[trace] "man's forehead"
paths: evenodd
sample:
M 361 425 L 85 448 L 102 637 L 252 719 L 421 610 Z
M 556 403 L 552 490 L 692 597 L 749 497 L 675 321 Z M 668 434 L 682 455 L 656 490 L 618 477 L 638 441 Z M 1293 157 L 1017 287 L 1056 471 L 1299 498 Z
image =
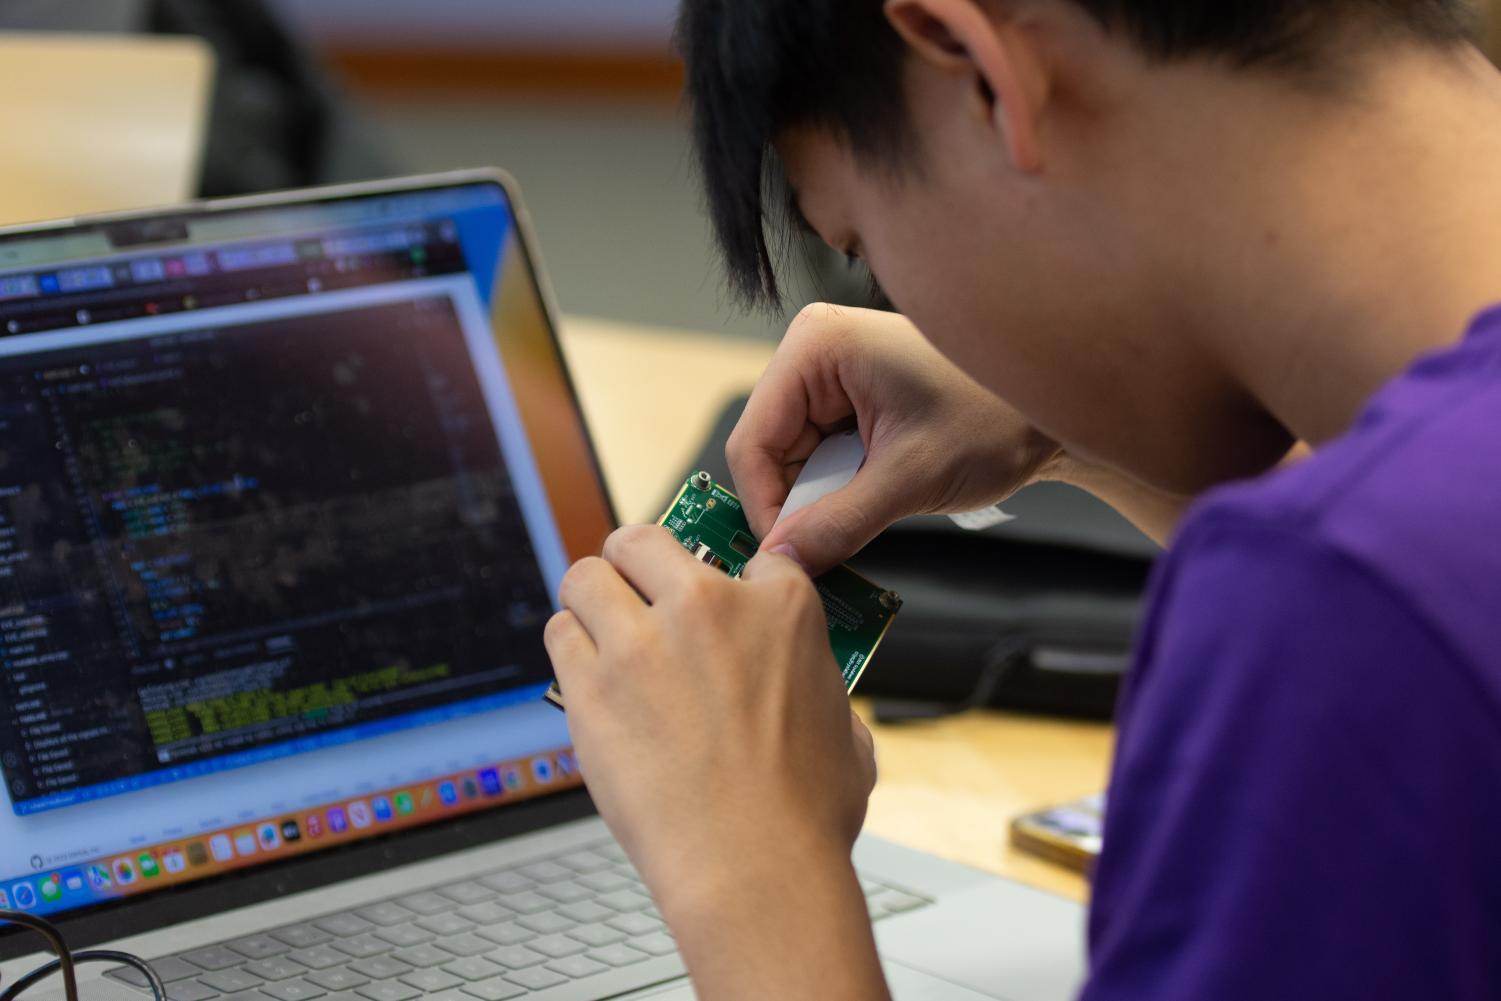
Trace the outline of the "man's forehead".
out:
M 806 127 L 787 131 L 777 137 L 771 162 L 773 171 L 781 176 L 776 180 L 782 187 L 781 194 L 789 222 L 801 229 L 817 235 L 821 218 L 835 208 L 835 195 L 848 183 L 848 174 L 851 166 L 847 150 L 832 137 L 817 130 Z

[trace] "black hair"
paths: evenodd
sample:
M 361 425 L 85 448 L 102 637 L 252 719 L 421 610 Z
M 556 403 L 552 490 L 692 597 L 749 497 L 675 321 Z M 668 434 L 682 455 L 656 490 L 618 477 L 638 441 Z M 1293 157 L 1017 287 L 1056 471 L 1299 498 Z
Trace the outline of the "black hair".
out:
M 787 221 L 801 221 L 786 189 L 771 143 L 788 128 L 826 128 L 867 162 L 896 165 L 909 153 L 909 129 L 902 86 L 905 45 L 885 17 L 881 0 L 682 0 L 675 39 L 685 64 L 694 144 L 704 183 L 706 201 L 732 292 L 743 305 L 780 306 L 775 254 L 767 239 L 768 228 L 787 238 Z M 1240 67 L 1318 69 L 1331 27 L 1362 17 L 1369 25 L 1431 42 L 1452 43 L 1471 36 L 1473 12 L 1467 0 L 1073 0 L 1110 31 L 1119 31 L 1152 57 L 1167 60 L 1198 56 L 1218 58 Z

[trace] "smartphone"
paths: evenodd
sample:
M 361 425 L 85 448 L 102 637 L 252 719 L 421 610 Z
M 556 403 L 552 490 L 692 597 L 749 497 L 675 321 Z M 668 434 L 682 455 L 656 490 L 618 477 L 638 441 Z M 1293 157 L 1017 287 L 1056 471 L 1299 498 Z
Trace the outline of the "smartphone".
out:
M 1100 794 L 1014 818 L 1010 827 L 1010 843 L 1018 849 L 1087 875 L 1100 854 L 1106 797 Z

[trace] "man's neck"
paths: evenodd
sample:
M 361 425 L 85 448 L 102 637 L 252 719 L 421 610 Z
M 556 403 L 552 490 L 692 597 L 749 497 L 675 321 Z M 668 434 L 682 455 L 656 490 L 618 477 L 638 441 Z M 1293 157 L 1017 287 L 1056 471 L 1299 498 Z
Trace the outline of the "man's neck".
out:
M 1315 446 L 1343 433 L 1372 395 L 1424 353 L 1457 341 L 1476 311 L 1501 299 L 1501 129 L 1501 77 L 1476 55 L 1469 63 L 1415 46 L 1395 49 L 1360 90 L 1340 99 L 1288 97 L 1282 108 L 1269 101 L 1237 121 L 1219 141 L 1238 144 L 1239 163 L 1214 201 L 1199 218 L 1216 232 L 1200 237 L 1227 250 L 1230 263 L 1195 301 L 1209 308 L 1189 320 L 1228 373 L 1288 429 Z

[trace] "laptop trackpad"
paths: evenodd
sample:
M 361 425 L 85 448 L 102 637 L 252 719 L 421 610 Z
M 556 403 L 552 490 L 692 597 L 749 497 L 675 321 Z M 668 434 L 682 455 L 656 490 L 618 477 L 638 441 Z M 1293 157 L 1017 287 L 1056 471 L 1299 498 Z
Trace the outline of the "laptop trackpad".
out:
M 885 961 L 883 965 L 893 1001 L 996 1001 L 999 996 L 981 994 L 891 961 Z M 649 1001 L 696 1001 L 696 995 L 691 986 L 685 983 L 663 992 L 650 994 Z
M 943 897 L 936 905 L 876 923 L 878 947 L 884 958 L 963 986 L 988 997 L 1020 1001 L 1072 1001 L 1085 978 L 1084 909 L 1076 903 L 1007 881 L 993 880 Z

